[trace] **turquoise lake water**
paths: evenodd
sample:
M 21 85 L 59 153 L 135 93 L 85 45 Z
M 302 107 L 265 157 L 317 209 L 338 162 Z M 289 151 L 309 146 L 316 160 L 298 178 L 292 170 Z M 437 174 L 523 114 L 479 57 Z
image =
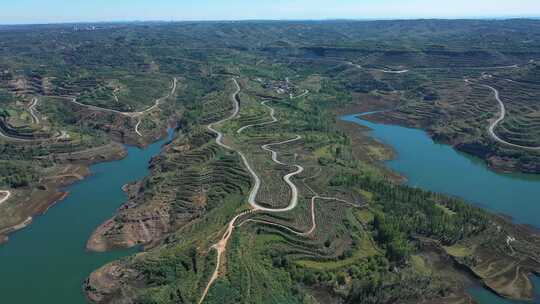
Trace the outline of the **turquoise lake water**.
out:
M 407 184 L 413 186 L 436 192 L 448 194 L 462 198 L 492 212 L 508 215 L 517 223 L 527 224 L 540 228 L 540 176 L 521 174 L 505 174 L 497 173 L 489 169 L 483 161 L 458 152 L 448 145 L 435 143 L 425 131 L 398 126 L 373 123 L 359 118 L 360 114 L 341 116 L 342 120 L 356 123 L 370 128 L 372 136 L 382 142 L 394 148 L 397 153 L 397 158 L 386 162 L 386 166 L 408 178 Z M 523 302 L 505 300 L 482 288 L 474 288 L 469 291 L 480 304 L 514 304 Z M 540 296 L 540 279 L 533 277 L 537 293 Z M 537 297 L 535 304 L 540 303 L 540 297 Z
M 84 180 L 65 188 L 69 193 L 68 197 L 50 209 L 45 215 L 36 217 L 30 226 L 11 235 L 8 243 L 0 247 L 0 303 L 13 304 L 82 304 L 87 302 L 82 292 L 82 284 L 87 276 L 94 270 L 111 261 L 134 252 L 136 250 L 127 250 L 105 253 L 90 253 L 85 250 L 85 245 L 93 230 L 105 220 L 114 215 L 116 209 L 128 199 L 121 186 L 141 179 L 149 174 L 149 161 L 160 152 L 165 140 L 161 140 L 144 149 L 128 147 L 128 156 L 122 160 L 103 163 L 91 166 L 92 175 Z
M 29 227 L 10 236 L 10 241 L 0 248 L 0 291 L 1 303 L 34 304 L 80 304 L 87 303 L 80 288 L 84 280 L 92 271 L 111 261 L 134 252 L 133 250 L 104 253 L 90 253 L 85 251 L 85 244 L 92 231 L 105 220 L 113 215 L 115 210 L 128 198 L 121 188 L 124 184 L 141 179 L 148 175 L 148 163 L 152 157 L 158 154 L 165 140 L 161 140 L 144 150 L 133 147 L 127 147 L 129 154 L 124 160 L 98 164 L 91 167 L 92 176 L 65 189 L 71 194 L 51 209 L 43 216 L 37 217 Z M 458 152 L 446 145 L 434 143 L 424 131 L 391 125 L 376 124 L 362 120 L 352 114 L 341 118 L 371 128 L 374 137 L 391 146 L 397 151 L 399 157 L 386 163 L 389 167 L 407 177 L 409 185 L 461 197 L 490 211 L 510 215 L 516 222 L 529 224 L 540 228 L 540 177 L 521 174 L 501 174 L 490 171 L 482 161 Z M 505 300 L 482 288 L 474 288 L 469 291 L 481 304 L 515 304 L 520 302 Z M 535 277 L 534 282 L 540 296 L 540 279 Z M 540 303 L 538 297 L 534 304 Z

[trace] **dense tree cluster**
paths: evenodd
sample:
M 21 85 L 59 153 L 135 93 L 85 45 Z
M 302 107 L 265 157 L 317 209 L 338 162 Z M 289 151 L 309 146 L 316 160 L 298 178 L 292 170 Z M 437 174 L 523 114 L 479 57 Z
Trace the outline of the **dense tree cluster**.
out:
M 470 236 L 476 235 L 486 229 L 489 221 L 484 212 L 477 208 L 457 199 L 447 198 L 437 194 L 403 185 L 394 184 L 380 179 L 364 175 L 347 173 L 335 176 L 330 183 L 334 186 L 340 186 L 359 187 L 374 194 L 374 204 L 378 211 L 372 224 L 377 231 L 376 239 L 390 249 L 389 257 L 394 261 L 406 256 L 407 250 L 406 240 L 412 240 L 415 235 L 419 235 L 436 239 L 446 245 L 450 245 Z

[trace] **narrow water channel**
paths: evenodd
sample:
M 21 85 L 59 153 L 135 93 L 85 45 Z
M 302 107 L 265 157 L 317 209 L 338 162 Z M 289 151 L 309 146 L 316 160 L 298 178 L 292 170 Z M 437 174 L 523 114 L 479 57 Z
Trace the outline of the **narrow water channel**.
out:
M 369 113 L 342 116 L 342 120 L 356 123 L 371 129 L 371 136 L 392 147 L 397 153 L 397 158 L 386 162 L 387 166 L 406 177 L 408 185 L 460 197 L 485 209 L 495 213 L 499 213 L 511 216 L 516 223 L 527 224 L 540 228 L 540 176 L 521 174 L 505 174 L 497 173 L 489 169 L 483 161 L 456 151 L 450 146 L 436 143 L 422 130 L 407 128 L 395 125 L 378 124 L 361 119 L 361 116 Z M 476 288 L 469 291 L 480 304 L 514 304 L 522 302 L 504 300 L 484 289 Z M 534 281 L 537 293 L 540 297 L 540 279 L 535 277 Z M 539 296 L 533 303 L 540 303 Z
M 9 242 L 0 247 L 0 289 L 1 303 L 34 304 L 83 304 L 87 302 L 82 292 L 82 282 L 94 270 L 111 261 L 135 252 L 134 250 L 128 250 L 105 253 L 90 253 L 85 250 L 86 243 L 93 230 L 106 219 L 111 217 L 119 206 L 127 200 L 127 195 L 121 190 L 122 185 L 142 179 L 149 174 L 149 161 L 160 152 L 165 140 L 161 140 L 144 149 L 127 146 L 128 156 L 122 160 L 102 163 L 90 167 L 93 174 L 84 180 L 65 188 L 70 193 L 67 198 L 53 207 L 44 215 L 36 218 L 29 227 L 10 236 Z

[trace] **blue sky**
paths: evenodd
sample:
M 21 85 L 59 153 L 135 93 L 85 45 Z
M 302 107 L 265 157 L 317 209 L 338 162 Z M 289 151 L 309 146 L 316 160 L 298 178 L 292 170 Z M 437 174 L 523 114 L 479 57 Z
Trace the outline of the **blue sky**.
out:
M 535 17 L 540 16 L 540 0 L 343 0 L 182 0 L 0 0 L 0 24 L 27 23 L 72 22 L 147 20 L 230 20 L 253 19 L 319 19 L 340 18 L 363 19 L 425 18 L 440 17 L 444 18 L 473 17 L 512 17 L 516 16 Z

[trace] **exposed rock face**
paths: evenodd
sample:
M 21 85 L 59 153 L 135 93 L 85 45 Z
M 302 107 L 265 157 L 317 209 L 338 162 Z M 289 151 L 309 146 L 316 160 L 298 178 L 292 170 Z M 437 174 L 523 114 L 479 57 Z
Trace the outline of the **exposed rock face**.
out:
M 136 277 L 136 273 L 133 271 L 127 270 L 119 265 L 118 263 L 111 263 L 93 272 L 84 284 L 83 288 L 86 295 L 89 300 L 94 303 L 118 303 L 127 304 L 132 302 L 129 292 L 121 288 L 126 280 Z
M 124 248 L 129 248 L 143 244 L 147 244 L 160 239 L 170 230 L 171 222 L 168 207 L 162 205 L 158 206 L 154 205 L 151 209 L 147 208 L 133 212 L 134 202 L 129 202 L 122 206 L 118 214 L 97 228 L 87 243 L 87 249 L 91 251 L 102 252 L 113 249 Z

